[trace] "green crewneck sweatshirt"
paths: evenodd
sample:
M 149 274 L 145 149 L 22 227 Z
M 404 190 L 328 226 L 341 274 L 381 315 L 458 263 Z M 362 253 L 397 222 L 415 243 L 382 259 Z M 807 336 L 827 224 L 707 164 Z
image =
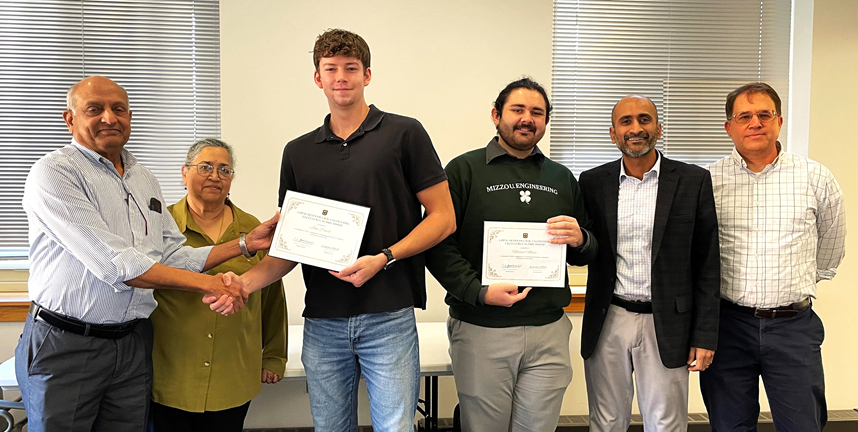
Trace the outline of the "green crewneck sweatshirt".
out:
M 486 147 L 468 152 L 454 159 L 445 167 L 457 220 L 457 231 L 426 253 L 426 267 L 447 291 L 446 300 L 452 317 L 469 323 L 486 327 L 505 327 L 527 325 L 544 325 L 555 321 L 563 315 L 563 308 L 571 302 L 571 291 L 567 288 L 534 287 L 526 298 L 508 308 L 480 304 L 484 221 L 545 222 L 551 217 L 563 215 L 574 217 L 583 228 L 590 225 L 577 182 L 569 169 L 549 159 L 536 147 L 530 156 L 522 159 L 509 155 L 499 144 L 495 136 Z M 567 263 L 574 265 L 586 265 L 595 257 L 598 247 L 594 236 L 585 233 L 588 242 L 580 248 L 568 248 Z

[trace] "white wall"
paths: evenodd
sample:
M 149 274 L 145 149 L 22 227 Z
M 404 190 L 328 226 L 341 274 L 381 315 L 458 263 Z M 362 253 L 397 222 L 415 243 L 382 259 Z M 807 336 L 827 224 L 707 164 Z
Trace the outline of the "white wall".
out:
M 826 165 L 834 174 L 843 190 L 847 208 L 847 255 L 834 281 L 819 284 L 819 297 L 813 307 L 824 321 L 826 336 L 822 351 L 826 376 L 826 391 L 829 409 L 855 409 L 858 405 L 858 374 L 854 370 L 858 351 L 856 333 L 858 329 L 858 313 L 855 309 L 858 269 L 854 267 L 858 253 L 858 174 L 854 165 L 858 157 L 858 147 L 847 137 L 855 124 L 858 113 L 855 103 L 858 98 L 858 87 L 855 83 L 855 72 L 858 66 L 858 2 L 851 0 L 814 0 L 814 15 L 812 73 L 810 108 L 810 122 L 809 157 Z
M 221 0 L 221 20 L 223 137 L 239 150 L 238 176 L 233 186 L 233 199 L 245 209 L 263 218 L 275 211 L 279 162 L 283 146 L 288 141 L 319 126 L 328 111 L 325 98 L 312 82 L 312 48 L 315 37 L 328 28 L 341 27 L 362 34 L 372 49 L 373 80 L 367 90 L 367 100 L 382 109 L 415 117 L 425 125 L 444 163 L 462 152 L 485 145 L 494 132 L 489 118 L 491 102 L 504 85 L 526 73 L 550 89 L 552 0 L 514 1 L 502 0 L 376 1 L 357 2 L 334 0 L 322 2 Z M 839 157 L 846 124 L 855 118 L 854 98 L 840 95 L 845 84 L 855 97 L 851 76 L 856 67 L 855 3 L 849 0 L 817 0 L 814 8 L 813 91 L 810 155 L 830 164 L 847 192 L 858 186 L 847 165 L 855 159 Z M 848 409 L 858 405 L 854 390 L 858 382 L 848 365 L 856 356 L 854 330 L 858 325 L 858 315 L 849 310 L 854 277 L 848 257 L 836 282 L 822 283 L 816 308 L 827 324 L 828 335 L 823 351 L 828 380 L 828 402 L 831 409 Z M 253 403 L 247 427 L 311 425 L 304 383 L 266 385 L 261 396 Z M 585 414 L 587 410 L 582 361 L 579 355 L 580 315 L 570 314 L 574 327 L 572 342 L 574 377 L 563 404 L 562 414 Z M 429 277 L 429 309 L 417 313 L 420 321 L 445 321 L 447 314 L 442 289 Z M 304 286 L 297 271 L 285 279 L 291 323 L 300 323 Z M 453 380 L 442 378 L 441 417 L 450 416 L 456 399 Z M 691 375 L 690 412 L 704 412 L 696 375 Z M 369 424 L 365 396 L 361 399 L 360 424 Z M 542 147 L 547 151 L 548 135 Z

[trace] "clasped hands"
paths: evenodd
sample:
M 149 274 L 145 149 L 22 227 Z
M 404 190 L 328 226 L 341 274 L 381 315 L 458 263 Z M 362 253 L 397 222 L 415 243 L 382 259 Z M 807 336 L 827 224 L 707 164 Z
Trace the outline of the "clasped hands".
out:
M 232 272 L 228 272 L 214 276 L 215 280 L 220 283 L 206 291 L 202 301 L 210 305 L 210 309 L 226 316 L 236 312 L 242 308 L 247 300 L 248 294 L 245 289 L 245 284 L 241 277 Z M 353 284 L 357 287 L 361 286 L 383 268 L 387 261 L 383 254 L 372 256 L 366 256 L 359 258 L 356 262 L 339 272 L 331 272 L 331 274 L 340 279 Z
M 239 276 L 230 271 L 224 274 L 218 274 L 214 276 L 211 286 L 204 290 L 203 302 L 209 304 L 211 309 L 226 316 L 236 312 L 243 307 L 248 298 L 248 294 L 244 289 L 244 285 Z M 270 247 L 280 216 L 278 211 L 272 218 L 262 223 L 244 237 L 249 251 L 256 252 Z
M 232 272 L 216 274 L 213 278 L 213 287 L 206 291 L 202 301 L 210 305 L 211 310 L 218 312 L 225 316 L 230 315 L 240 310 L 244 305 L 248 298 L 248 294 L 244 289 L 244 284 L 240 277 Z

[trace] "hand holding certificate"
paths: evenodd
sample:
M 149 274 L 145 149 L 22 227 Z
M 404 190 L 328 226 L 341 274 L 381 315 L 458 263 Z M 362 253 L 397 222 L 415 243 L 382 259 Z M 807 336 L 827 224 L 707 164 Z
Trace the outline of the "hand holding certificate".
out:
M 552 236 L 547 232 L 547 223 L 503 222 L 493 222 L 485 221 L 484 226 L 482 285 L 489 285 L 500 282 L 513 284 L 519 286 L 550 287 L 565 288 L 566 244 L 551 244 Z
M 339 271 L 353 263 L 358 257 L 359 250 L 369 213 L 369 208 L 291 191 L 287 191 L 281 211 L 281 219 L 275 232 L 269 254 L 276 257 L 332 270 Z

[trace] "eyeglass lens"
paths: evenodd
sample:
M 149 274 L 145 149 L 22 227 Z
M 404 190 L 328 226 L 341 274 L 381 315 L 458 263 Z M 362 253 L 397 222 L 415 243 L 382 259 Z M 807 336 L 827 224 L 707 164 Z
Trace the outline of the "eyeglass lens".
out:
M 197 167 L 198 174 L 205 177 L 210 176 L 215 167 L 209 164 L 201 163 L 203 164 L 193 165 Z M 223 166 L 218 168 L 217 167 L 218 175 L 221 179 L 227 179 L 231 178 L 234 172 L 233 170 L 225 166 Z
M 735 118 L 736 122 L 740 124 L 746 124 L 750 122 L 754 116 L 758 116 L 757 117 L 761 123 L 766 123 L 774 119 L 777 115 L 772 111 L 760 111 L 755 113 L 749 112 L 744 112 L 736 115 Z

